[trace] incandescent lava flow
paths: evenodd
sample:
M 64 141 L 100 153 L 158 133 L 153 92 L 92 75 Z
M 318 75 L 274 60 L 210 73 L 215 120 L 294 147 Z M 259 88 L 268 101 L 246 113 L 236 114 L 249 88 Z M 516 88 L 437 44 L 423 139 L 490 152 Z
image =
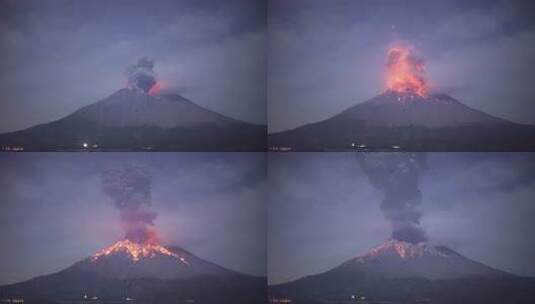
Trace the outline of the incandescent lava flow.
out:
M 133 242 L 127 239 L 119 241 L 108 247 L 103 249 L 96 253 L 91 257 L 92 261 L 96 261 L 103 256 L 107 256 L 111 254 L 118 253 L 123 253 L 127 255 L 133 262 L 138 262 L 142 258 L 153 258 L 158 255 L 163 255 L 172 257 L 176 258 L 179 262 L 189 266 L 189 264 L 186 259 L 164 247 L 154 242 L 143 244 Z

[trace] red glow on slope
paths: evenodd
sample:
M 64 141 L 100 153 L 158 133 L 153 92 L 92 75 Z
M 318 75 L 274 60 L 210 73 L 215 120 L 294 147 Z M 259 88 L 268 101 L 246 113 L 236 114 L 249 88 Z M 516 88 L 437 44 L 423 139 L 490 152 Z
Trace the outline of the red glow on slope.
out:
M 149 95 L 154 96 L 160 93 L 165 87 L 165 86 L 162 82 L 158 82 L 154 84 L 148 92 Z
M 410 48 L 398 46 L 390 49 L 388 53 L 387 70 L 387 85 L 389 89 L 401 93 L 414 93 L 422 96 L 426 96 L 428 92 L 428 86 L 425 77 L 425 69 L 423 60 L 416 58 L 415 56 Z
M 403 260 L 407 259 L 414 258 L 425 255 L 444 256 L 446 255 L 441 252 L 434 247 L 429 245 L 426 243 L 422 243 L 414 244 L 402 241 L 390 240 L 377 246 L 366 253 L 358 257 L 359 261 L 363 261 L 376 258 L 382 256 L 386 254 L 393 254 L 397 256 Z
M 127 239 L 117 242 L 109 247 L 103 249 L 92 256 L 92 261 L 95 261 L 102 257 L 115 253 L 122 252 L 128 255 L 134 262 L 138 262 L 142 258 L 152 258 L 159 254 L 160 254 L 176 258 L 179 262 L 184 264 L 189 265 L 186 259 L 162 246 L 155 243 L 144 243 L 146 244 L 135 243 Z

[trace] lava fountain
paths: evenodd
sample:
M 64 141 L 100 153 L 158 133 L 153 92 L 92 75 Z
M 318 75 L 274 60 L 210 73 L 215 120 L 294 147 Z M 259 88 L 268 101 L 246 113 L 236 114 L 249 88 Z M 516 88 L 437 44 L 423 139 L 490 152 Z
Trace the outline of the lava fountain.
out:
M 427 96 L 429 88 L 425 76 L 425 68 L 424 61 L 416 57 L 411 49 L 407 47 L 398 46 L 392 48 L 388 51 L 387 62 L 387 85 L 390 90 L 401 93 L 413 93 L 423 97 Z

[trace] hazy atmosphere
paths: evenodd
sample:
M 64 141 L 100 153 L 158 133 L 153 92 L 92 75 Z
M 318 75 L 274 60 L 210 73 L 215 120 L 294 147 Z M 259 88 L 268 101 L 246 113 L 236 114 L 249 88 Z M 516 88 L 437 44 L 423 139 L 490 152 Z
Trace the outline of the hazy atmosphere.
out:
M 254 123 L 266 123 L 265 95 L 265 33 L 266 5 L 264 1 L 233 0 L 221 1 L 216 0 L 98 1 L 22 1 L 8 0 L 0 2 L 0 88 L 4 93 L 0 99 L 0 133 L 17 130 L 61 118 L 84 106 L 106 97 L 127 85 L 126 68 L 146 56 L 155 60 L 154 71 L 159 84 L 165 89 L 174 91 L 206 108 L 234 118 Z
M 387 50 L 393 45 L 400 43 L 410 45 L 424 62 L 431 92 L 447 93 L 467 105 L 490 114 L 516 122 L 535 124 L 535 119 L 532 114 L 535 110 L 532 68 L 535 64 L 532 52 L 535 46 L 535 7 L 533 1 L 510 1 L 504 0 L 482 1 L 427 1 L 345 1 L 298 0 L 294 1 L 274 0 L 269 2 L 268 17 L 268 104 L 269 132 L 275 132 L 328 118 L 356 104 L 367 100 L 383 92 L 386 86 L 385 75 Z
M 265 155 L 252 153 L 91 153 L 43 153 L 5 154 L 0 155 L 0 191 L 2 198 L 0 209 L 0 246 L 3 250 L 0 260 L 0 285 L 17 282 L 61 270 L 107 246 L 125 237 L 121 224 L 120 213 L 108 194 L 104 192 L 101 181 L 106 170 L 120 168 L 125 164 L 142 167 L 148 172 L 152 185 L 150 189 L 151 213 L 155 214 L 154 226 L 163 245 L 177 245 L 204 259 L 234 270 L 253 275 L 265 275 L 266 256 L 265 169 Z
M 270 284 L 280 283 L 329 270 L 353 257 L 360 255 L 391 237 L 392 229 L 380 206 L 383 199 L 382 191 L 371 184 L 368 176 L 361 167 L 356 153 L 289 153 L 291 154 L 269 154 L 268 246 L 268 274 Z M 446 246 L 470 258 L 490 266 L 519 275 L 535 276 L 535 242 L 531 234 L 535 227 L 535 205 L 532 199 L 535 195 L 535 155 L 531 153 L 428 153 L 413 155 L 421 161 L 418 186 L 422 196 L 421 204 L 417 206 L 421 214 L 421 228 L 426 234 L 430 244 Z

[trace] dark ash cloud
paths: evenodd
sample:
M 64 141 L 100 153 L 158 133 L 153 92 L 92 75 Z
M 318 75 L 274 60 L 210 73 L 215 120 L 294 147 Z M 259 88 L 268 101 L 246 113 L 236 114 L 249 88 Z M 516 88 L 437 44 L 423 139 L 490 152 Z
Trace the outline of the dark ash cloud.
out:
M 424 242 L 428 240 L 424 231 L 420 226 L 421 212 L 419 208 L 422 201 L 422 194 L 419 188 L 419 180 L 420 170 L 425 166 L 425 154 L 415 153 L 397 153 L 357 153 L 357 158 L 361 168 L 368 177 L 372 185 L 383 193 L 384 197 L 381 204 L 381 208 L 386 218 L 390 223 L 392 228 L 392 239 L 414 243 Z
M 157 214 L 151 208 L 151 178 L 147 170 L 142 167 L 129 164 L 117 169 L 109 169 L 105 171 L 102 176 L 102 186 L 103 192 L 107 194 L 120 212 L 120 216 L 125 232 L 125 238 L 137 243 L 157 242 L 156 233 L 153 227 Z
M 155 61 L 147 57 L 143 57 L 134 65 L 127 67 L 126 72 L 128 80 L 128 87 L 132 89 L 137 89 L 141 90 L 147 94 L 156 83 L 156 75 L 154 71 Z

